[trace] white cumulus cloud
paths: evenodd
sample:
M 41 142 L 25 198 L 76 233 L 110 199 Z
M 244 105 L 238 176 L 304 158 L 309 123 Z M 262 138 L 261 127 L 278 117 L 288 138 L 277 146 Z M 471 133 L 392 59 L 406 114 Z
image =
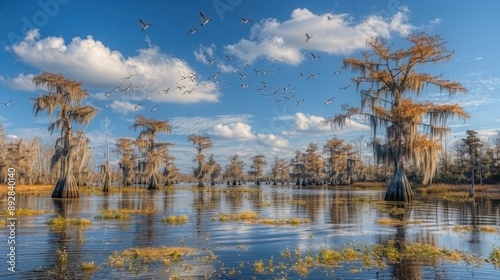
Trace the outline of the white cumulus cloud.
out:
M 251 126 L 245 123 L 239 122 L 234 123 L 226 124 L 218 124 L 213 127 L 208 133 L 216 137 L 226 138 L 230 139 L 247 140 L 254 139 L 255 137 L 251 130 Z
M 197 86 L 196 75 L 193 80 L 185 79 L 178 83 L 182 77 L 196 72 L 185 61 L 162 52 L 159 47 L 154 46 L 144 49 L 139 49 L 136 56 L 125 57 L 118 51 L 112 50 L 100 41 L 96 40 L 90 35 L 85 38 L 75 37 L 68 43 L 61 37 L 52 36 L 43 38 L 37 28 L 29 31 L 23 41 L 6 48 L 22 61 L 43 71 L 58 73 L 63 73 L 67 78 L 78 81 L 82 81 L 84 88 L 96 89 L 102 91 L 111 90 L 122 83 L 124 77 L 133 75 L 117 92 L 121 92 L 129 83 L 134 82 L 133 87 L 119 96 L 123 98 L 137 98 L 137 94 L 145 98 L 149 96 L 152 91 L 156 94 L 155 100 L 159 102 L 191 103 L 198 102 L 218 102 L 220 93 L 210 83 L 203 86 Z M 164 94 L 161 90 L 171 88 L 168 94 Z M 134 95 L 130 94 L 133 89 L 137 90 Z M 193 89 L 188 95 L 183 92 Z M 176 85 L 183 88 L 175 90 Z M 148 83 L 147 89 L 142 87 Z
M 281 22 L 273 18 L 267 19 L 253 25 L 249 39 L 241 39 L 238 43 L 226 45 L 225 49 L 227 53 L 232 54 L 249 63 L 260 57 L 279 59 L 285 63 L 296 65 L 305 60 L 307 51 L 324 52 L 330 54 L 343 54 L 352 52 L 356 50 L 365 48 L 367 39 L 378 37 L 389 38 L 394 34 L 405 36 L 409 34 L 414 27 L 408 23 L 409 9 L 403 8 L 390 18 L 373 15 L 359 21 L 352 21 L 350 16 L 346 14 L 315 14 L 305 8 L 297 8 L 291 14 L 290 19 Z M 313 37 L 306 43 L 306 33 Z

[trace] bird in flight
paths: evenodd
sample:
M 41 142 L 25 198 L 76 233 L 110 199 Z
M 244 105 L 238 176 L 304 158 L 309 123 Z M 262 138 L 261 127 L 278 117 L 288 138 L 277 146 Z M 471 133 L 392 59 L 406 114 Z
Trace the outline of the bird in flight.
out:
M 248 88 L 248 87 L 251 82 L 248 83 L 244 84 L 241 85 L 242 88 Z
M 243 25 L 249 22 L 252 22 L 252 20 L 248 18 L 245 18 L 241 17 L 242 22 L 240 23 Z
M 168 94 L 168 92 L 170 89 L 170 87 L 165 90 L 164 88 L 163 90 L 165 94 Z
M 152 108 L 151 111 L 152 112 L 156 110 L 159 105 L 158 103 L 157 105 Z
M 340 74 L 341 72 L 341 70 L 335 70 L 333 73 L 333 75 Z
M 351 84 L 348 85 L 343 87 L 338 88 L 344 90 L 345 90 L 351 86 Z
M 329 21 L 333 19 L 334 18 L 328 15 L 327 16 L 327 21 Z
M 205 17 L 203 13 L 201 12 L 200 11 L 200 15 L 202 19 L 201 27 L 202 26 L 203 26 L 207 24 L 208 22 L 212 20 L 212 18 L 209 18 Z
M 151 95 L 147 97 L 146 101 L 150 100 L 152 97 Z
M 10 101 L 0 103 L 1 104 L 3 104 L 8 107 L 10 104 L 11 100 L 8 100 Z
M 306 37 L 305 42 L 307 42 L 312 38 L 315 36 L 312 36 L 307 33 L 305 33 Z
M 323 104 L 327 105 L 331 103 L 335 97 L 333 97 L 329 99 Z
M 311 79 L 315 79 L 317 76 L 318 75 L 310 74 L 306 79 L 306 80 Z
M 270 57 L 273 61 L 274 62 L 278 62 L 282 61 L 282 60 L 274 58 L 275 57 Z
M 125 88 L 121 90 L 121 92 L 128 91 L 129 91 L 129 90 L 133 84 L 135 82 L 133 81 L 129 84 L 130 85 Z
M 282 99 L 276 99 L 275 102 L 276 104 L 280 104 L 281 100 Z
M 215 80 L 220 73 L 221 71 L 220 70 L 218 71 L 214 74 L 208 77 L 208 80 L 213 79 Z
M 183 94 L 183 95 L 187 93 L 190 94 L 191 94 L 191 93 L 195 88 L 190 89 L 192 90 L 186 90 Z
M 141 30 L 143 31 L 147 29 L 148 27 L 153 26 L 151 23 L 145 23 L 143 20 L 139 19 L 140 25 L 141 23 L 142 28 Z
M 238 73 L 240 76 L 240 80 L 244 79 L 247 75 L 247 74 Z
M 283 97 L 288 100 L 288 101 L 292 98 L 296 96 L 294 95 L 288 97 L 286 96 Z
M 135 105 L 134 109 L 136 109 L 142 105 L 138 103 L 138 104 Z
M 189 29 L 188 33 L 190 34 L 194 34 L 198 31 L 197 28 L 192 28 L 194 29 Z
M 229 55 L 225 55 L 225 56 L 229 62 L 231 59 L 232 59 L 234 55 L 230 56 Z
M 103 107 L 105 108 L 109 107 L 109 104 L 107 104 Z
M 311 52 L 310 51 L 311 56 L 312 56 L 314 61 L 318 59 L 320 59 L 322 58 L 318 56 Z
M 303 97 L 303 99 L 296 102 L 296 105 L 300 105 L 305 99 Z

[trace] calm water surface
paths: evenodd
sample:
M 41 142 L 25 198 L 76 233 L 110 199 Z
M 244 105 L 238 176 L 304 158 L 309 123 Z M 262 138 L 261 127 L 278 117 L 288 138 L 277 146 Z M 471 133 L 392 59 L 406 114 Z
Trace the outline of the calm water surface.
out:
M 422 265 L 409 262 L 380 269 L 362 269 L 360 264 L 345 264 L 341 267 L 314 267 L 304 276 L 291 269 L 276 269 L 273 273 L 259 274 L 254 270 L 254 262 L 259 260 L 279 262 L 284 261 L 280 255 L 287 247 L 293 254 L 297 248 L 304 256 L 309 252 L 316 253 L 323 248 L 342 249 L 345 245 L 358 244 L 384 244 L 390 240 L 399 239 L 409 243 L 418 242 L 430 243 L 439 247 L 475 254 L 484 259 L 488 258 L 493 246 L 500 246 L 500 200 L 488 199 L 478 199 L 475 204 L 450 202 L 436 198 L 421 198 L 407 210 L 404 219 L 419 222 L 401 226 L 385 226 L 374 222 L 382 218 L 391 218 L 390 214 L 381 210 L 379 201 L 383 201 L 384 191 L 325 189 L 302 189 L 289 186 L 280 187 L 263 185 L 258 192 L 198 192 L 185 188 L 164 190 L 152 192 L 114 193 L 106 196 L 99 194 L 84 194 L 77 200 L 54 200 L 48 195 L 37 196 L 17 195 L 17 207 L 22 208 L 51 210 L 49 214 L 19 217 L 16 232 L 16 274 L 9 272 L 6 262 L 8 228 L 0 229 L 1 266 L 0 279 L 51 279 L 50 273 L 58 259 L 57 250 L 64 248 L 68 254 L 66 279 L 168 279 L 175 271 L 182 279 L 333 279 L 500 279 L 500 271 L 488 262 L 476 267 L 462 263 L 438 263 L 431 265 Z M 167 268 L 161 263 L 148 265 L 147 270 L 132 271 L 110 267 L 107 263 L 111 254 L 128 248 L 146 246 L 182 246 L 199 248 L 200 253 L 195 256 L 188 256 L 178 263 L 173 263 Z M 308 219 L 310 223 L 298 226 L 277 226 L 240 222 L 221 222 L 216 219 L 221 213 L 238 213 L 245 211 L 255 211 L 265 218 L 295 218 Z M 100 209 L 114 209 L 118 208 L 137 209 L 155 208 L 153 215 L 133 215 L 127 221 L 94 219 Z M 46 224 L 48 220 L 59 214 L 65 217 L 88 218 L 94 223 L 89 228 L 73 227 L 60 230 L 50 229 Z M 474 232 L 456 232 L 451 229 L 458 225 L 488 225 L 497 229 L 497 233 Z M 189 216 L 189 221 L 182 225 L 167 225 L 162 222 L 163 217 L 182 214 Z M 100 267 L 89 275 L 83 274 L 80 264 L 92 261 Z M 210 262 L 200 262 L 200 257 L 209 256 L 210 250 L 219 258 Z M 8 209 L 4 196 L 0 203 L 0 209 Z

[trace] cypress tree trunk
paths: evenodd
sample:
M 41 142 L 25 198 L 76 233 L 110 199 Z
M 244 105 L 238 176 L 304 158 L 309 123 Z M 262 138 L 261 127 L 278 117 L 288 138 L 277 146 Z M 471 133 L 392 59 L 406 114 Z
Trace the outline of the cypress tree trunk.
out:
M 109 162 L 106 162 L 105 166 L 104 177 L 104 182 L 102 192 L 106 192 L 106 194 L 109 190 L 110 180 L 109 166 Z
M 415 199 L 411 186 L 405 174 L 404 166 L 404 162 L 402 158 L 394 160 L 395 170 L 394 175 L 388 187 L 384 200 L 387 201 L 399 201 L 410 202 Z
M 156 175 L 157 174 L 153 173 L 150 178 L 149 185 L 148 183 L 148 188 L 146 189 L 151 190 L 157 190 L 159 189 L 159 185 L 157 181 Z
M 73 170 L 72 158 L 73 154 L 73 147 L 67 144 L 69 150 L 67 154 L 61 161 L 61 176 L 58 180 L 52 194 L 52 198 L 78 198 L 79 196 L 78 186 L 72 172 Z
M 205 186 L 202 179 L 200 178 L 198 182 L 198 187 L 200 188 L 204 188 Z

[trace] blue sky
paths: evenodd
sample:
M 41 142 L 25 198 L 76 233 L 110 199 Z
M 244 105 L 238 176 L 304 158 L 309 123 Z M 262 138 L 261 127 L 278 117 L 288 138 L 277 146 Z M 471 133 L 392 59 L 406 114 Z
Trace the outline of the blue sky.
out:
M 373 36 L 380 36 L 394 42 L 394 47 L 404 47 L 401 39 L 411 33 L 422 32 L 441 35 L 455 53 L 451 61 L 441 65 L 428 65 L 421 69 L 462 83 L 470 92 L 449 98 L 430 86 L 419 99 L 442 103 L 460 103 L 472 116 L 467 122 L 449 122 L 453 130 L 451 139 L 464 137 L 464 130 L 473 129 L 486 138 L 500 130 L 500 118 L 497 112 L 500 104 L 499 38 L 498 34 L 500 2 L 494 0 L 477 2 L 467 1 L 259 1 L 240 0 L 180 1 L 108 1 L 41 0 L 37 1 L 0 1 L 0 31 L 2 46 L 0 55 L 0 102 L 12 100 L 8 107 L 0 103 L 0 121 L 9 139 L 40 137 L 48 144 L 56 138 L 47 132 L 49 120 L 46 114 L 34 116 L 30 99 L 44 93 L 43 88 L 35 88 L 31 79 L 43 71 L 60 73 L 73 80 L 80 81 L 91 96 L 84 103 L 100 108 L 98 115 L 85 130 L 95 150 L 95 161 L 102 162 L 106 143 L 104 120 L 108 117 L 111 143 L 119 137 L 135 138 L 138 134 L 129 128 L 136 114 L 170 122 L 173 133 L 160 135 L 158 140 L 173 143 L 171 153 L 182 172 L 190 172 L 195 151 L 187 139 L 188 134 L 195 133 L 212 137 L 214 146 L 209 152 L 224 166 L 229 155 L 237 153 L 245 160 L 256 154 L 265 154 L 270 165 L 274 154 L 289 159 L 295 150 L 304 150 L 309 143 L 317 143 L 321 146 L 333 135 L 349 140 L 362 136 L 366 140 L 371 136 L 368 124 L 357 118 L 344 130 L 333 130 L 321 124 L 324 119 L 341 112 L 340 104 L 348 103 L 359 106 L 360 98 L 355 86 L 339 89 L 351 85 L 352 74 L 346 70 L 334 75 L 340 68 L 343 58 L 358 56 L 365 48 L 365 40 Z M 153 25 L 142 31 L 139 19 Z M 201 12 L 212 20 L 202 26 Z M 243 25 L 241 17 L 252 20 Z M 312 36 L 307 43 L 305 32 Z M 121 79 L 134 74 L 129 80 Z M 321 58 L 314 60 L 312 54 Z

